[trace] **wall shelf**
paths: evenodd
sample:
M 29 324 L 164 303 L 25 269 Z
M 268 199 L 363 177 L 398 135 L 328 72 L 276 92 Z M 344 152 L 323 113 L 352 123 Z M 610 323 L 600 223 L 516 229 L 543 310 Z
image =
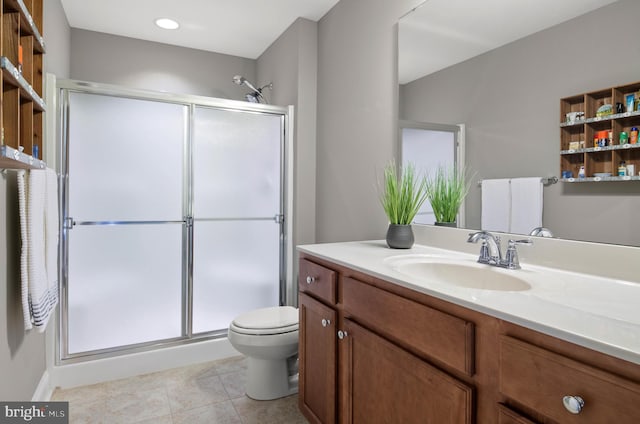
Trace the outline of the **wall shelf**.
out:
M 45 164 L 39 158 L 43 157 L 43 123 L 46 106 L 43 100 L 43 54 L 45 50 L 44 41 L 40 32 L 43 22 L 43 0 L 1 0 L 0 15 L 1 19 L 0 56 L 0 125 L 1 129 L 0 148 L 0 169 L 31 169 L 44 168 Z
M 0 68 L 3 74 L 3 82 L 14 86 L 20 88 L 22 96 L 27 98 L 34 103 L 34 109 L 41 111 L 45 111 L 46 107 L 44 102 L 14 65 L 9 60 L 9 59 L 3 56 L 4 57 L 0 57 Z
M 631 117 L 640 116 L 640 111 L 633 112 L 627 112 L 600 117 L 589 118 L 567 123 L 568 122 L 561 123 L 560 126 L 561 128 L 565 127 L 569 127 L 582 125 L 591 123 L 607 121 L 614 120 Z
M 17 150 L 7 146 L 0 146 L 0 169 L 42 169 L 46 168 L 45 162 L 41 160 L 33 158 L 33 156 L 27 155 Z
M 21 30 L 25 32 L 25 33 L 34 37 L 34 49 L 39 53 L 45 53 L 45 45 L 44 40 L 39 31 L 32 15 L 23 1 L 24 0 L 3 0 L 4 13 L 11 12 L 19 13 L 21 22 Z
M 559 181 L 571 183 L 581 182 L 640 181 L 640 140 L 631 145 L 631 129 L 640 128 L 640 81 L 631 84 L 621 85 L 560 99 L 560 172 L 568 171 L 576 177 L 583 166 L 586 178 L 563 178 Z M 619 102 L 627 111 L 599 117 L 595 115 L 602 105 L 611 105 L 614 109 Z M 618 167 L 622 165 L 633 165 L 635 175 L 618 176 Z M 573 113 L 585 118 L 567 123 L 567 115 Z M 627 96 L 633 96 L 633 110 L 627 109 Z M 628 136 L 628 142 L 620 145 L 620 136 L 624 131 Z M 596 177 L 596 174 L 611 173 L 612 177 Z M 594 139 L 605 140 L 599 146 Z
M 604 151 L 617 150 L 636 149 L 640 149 L 640 143 L 636 144 L 631 144 L 615 145 L 599 147 L 592 147 L 580 149 L 561 150 L 560 154 L 563 155 L 577 154 L 593 152 Z
M 593 182 L 611 182 L 636 181 L 640 181 L 640 176 L 626 176 L 596 177 L 574 178 L 563 178 L 559 181 L 574 183 Z

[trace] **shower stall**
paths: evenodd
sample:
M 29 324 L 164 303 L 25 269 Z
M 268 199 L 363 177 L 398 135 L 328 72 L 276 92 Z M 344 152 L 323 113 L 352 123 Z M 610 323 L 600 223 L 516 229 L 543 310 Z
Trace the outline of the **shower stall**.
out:
M 280 107 L 204 97 L 149 92 L 66 80 L 57 82 L 60 130 L 61 201 L 62 233 L 60 246 L 61 300 L 59 327 L 59 358 L 62 363 L 94 359 L 225 336 L 232 317 L 251 309 L 286 304 L 291 286 L 290 267 L 292 249 L 288 229 L 290 202 L 288 174 L 292 107 Z

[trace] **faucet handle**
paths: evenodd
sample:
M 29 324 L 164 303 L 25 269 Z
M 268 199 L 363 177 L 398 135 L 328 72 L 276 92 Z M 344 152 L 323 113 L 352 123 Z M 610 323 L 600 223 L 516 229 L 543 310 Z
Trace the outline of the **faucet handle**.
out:
M 530 239 L 526 239 L 516 240 L 510 239 L 508 242 L 508 248 L 515 248 L 516 245 L 532 245 L 533 243 L 534 242 Z
M 529 239 L 515 240 L 511 239 L 508 242 L 508 248 L 505 257 L 504 262 L 504 266 L 509 269 L 520 269 L 518 254 L 516 249 L 516 245 L 531 245 L 534 243 Z
M 491 258 L 490 256 L 489 249 L 487 241 L 483 238 L 480 250 L 480 254 L 478 260 L 479 263 L 489 263 Z

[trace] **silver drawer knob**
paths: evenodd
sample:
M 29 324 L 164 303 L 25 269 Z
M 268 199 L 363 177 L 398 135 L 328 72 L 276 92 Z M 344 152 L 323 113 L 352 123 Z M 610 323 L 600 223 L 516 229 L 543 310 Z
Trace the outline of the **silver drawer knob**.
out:
M 583 399 L 579 396 L 563 396 L 563 404 L 566 410 L 573 414 L 579 414 L 583 408 L 585 403 Z
M 347 332 L 345 331 L 339 330 L 337 334 L 339 339 L 341 340 L 347 337 Z
M 306 281 L 307 284 L 310 284 L 314 282 L 315 280 L 315 278 L 310 276 L 307 276 Z
M 330 325 L 330 323 L 331 321 L 327 319 L 322 319 L 321 323 L 323 327 L 328 327 L 326 326 Z

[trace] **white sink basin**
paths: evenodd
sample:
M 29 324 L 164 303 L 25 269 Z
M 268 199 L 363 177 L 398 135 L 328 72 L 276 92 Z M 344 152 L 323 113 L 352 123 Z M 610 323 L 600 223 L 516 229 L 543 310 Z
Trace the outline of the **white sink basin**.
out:
M 531 289 L 531 285 L 516 275 L 517 271 L 503 269 L 471 261 L 449 259 L 441 257 L 425 255 L 408 255 L 406 256 L 398 256 L 387 259 L 390 267 L 396 271 L 413 279 L 422 280 L 426 282 L 452 285 L 464 288 L 499 291 L 523 291 Z

